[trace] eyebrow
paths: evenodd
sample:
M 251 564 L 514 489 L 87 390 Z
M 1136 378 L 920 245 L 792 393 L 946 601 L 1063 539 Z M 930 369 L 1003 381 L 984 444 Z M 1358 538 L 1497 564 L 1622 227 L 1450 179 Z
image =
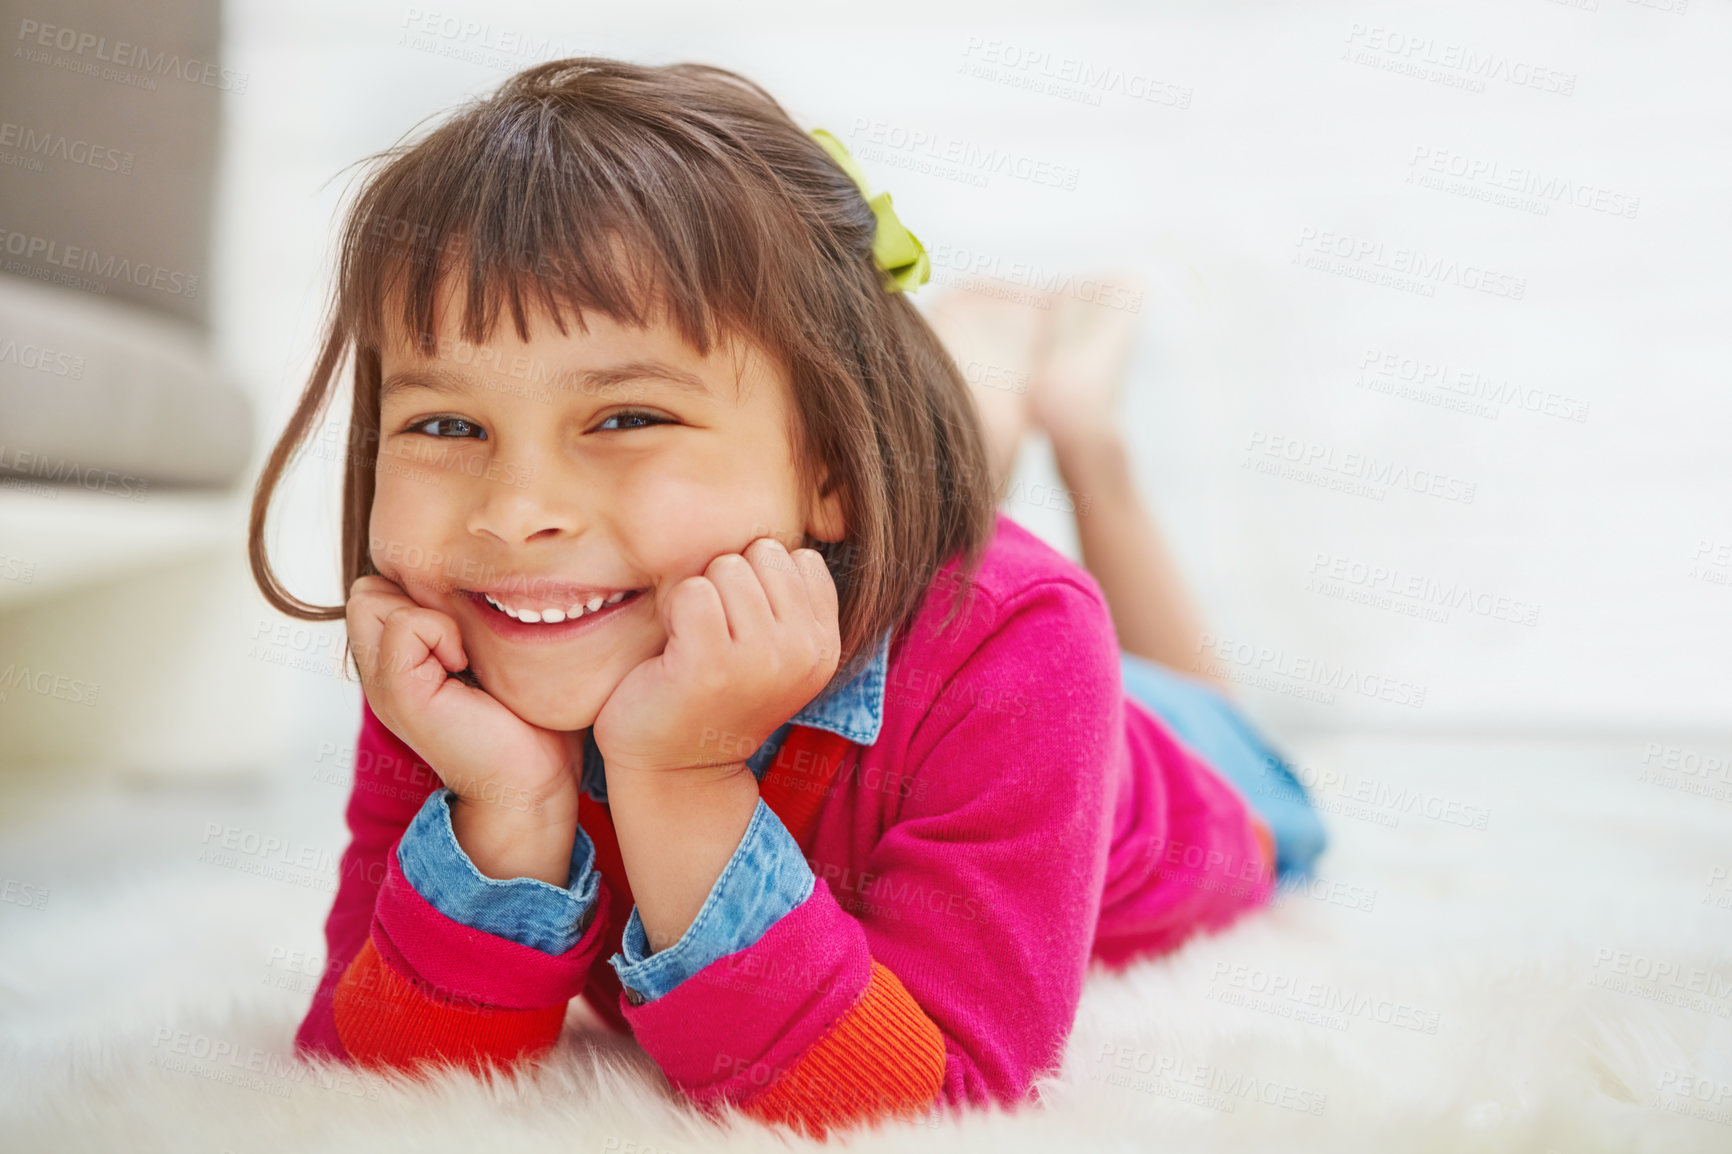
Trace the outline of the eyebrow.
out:
M 594 393 L 627 381 L 659 384 L 679 392 L 711 397 L 713 392 L 701 378 L 689 372 L 653 359 L 640 359 L 603 368 L 582 370 L 568 369 L 556 370 L 542 379 L 557 392 Z M 428 369 L 412 368 L 391 374 L 382 381 L 380 394 L 381 400 L 398 393 L 419 390 L 444 394 L 461 394 L 469 391 L 468 379 L 461 375 L 441 368 Z

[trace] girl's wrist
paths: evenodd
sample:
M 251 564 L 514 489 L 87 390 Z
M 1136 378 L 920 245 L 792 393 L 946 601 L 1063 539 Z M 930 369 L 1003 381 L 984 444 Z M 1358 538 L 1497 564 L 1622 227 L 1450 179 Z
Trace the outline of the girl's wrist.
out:
M 483 876 L 504 880 L 521 877 L 536 878 L 563 889 L 570 884 L 570 861 L 578 827 L 575 788 L 570 799 L 547 798 L 534 808 L 523 810 L 455 796 L 451 804 L 451 823 L 459 846 Z
M 677 770 L 618 772 L 608 766 L 608 805 L 637 908 L 652 953 L 668 948 L 684 935 L 746 832 L 759 801 L 758 782 L 744 762 Z

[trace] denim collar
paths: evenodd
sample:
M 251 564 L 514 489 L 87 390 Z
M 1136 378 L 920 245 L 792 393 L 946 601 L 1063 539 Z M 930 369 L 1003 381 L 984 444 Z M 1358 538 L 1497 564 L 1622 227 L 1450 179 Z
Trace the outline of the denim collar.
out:
M 799 724 L 824 729 L 858 744 L 869 746 L 874 744 L 882 727 L 889 651 L 893 629 L 885 630 L 872 654 L 852 677 L 842 682 L 842 671 L 838 672 L 822 692 L 791 718 L 789 724 Z
M 760 781 L 794 725 L 806 725 L 834 733 L 860 745 L 869 746 L 876 742 L 883 724 L 889 649 L 895 627 L 887 628 L 871 656 L 849 677 L 840 669 L 823 691 L 780 727 L 746 761 Z M 605 763 L 590 731 L 586 732 L 581 788 L 598 802 L 606 803 Z

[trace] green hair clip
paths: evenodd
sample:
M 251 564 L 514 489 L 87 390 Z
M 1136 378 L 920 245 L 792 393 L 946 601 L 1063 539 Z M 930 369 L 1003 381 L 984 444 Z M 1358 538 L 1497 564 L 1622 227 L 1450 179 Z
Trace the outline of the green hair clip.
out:
M 873 261 L 880 270 L 886 290 L 892 292 L 913 291 L 930 279 L 931 270 L 929 257 L 923 245 L 900 221 L 894 212 L 889 191 L 881 191 L 874 197 L 863 172 L 839 139 L 823 129 L 813 129 L 809 132 L 855 183 L 875 214 L 876 224 L 873 247 Z

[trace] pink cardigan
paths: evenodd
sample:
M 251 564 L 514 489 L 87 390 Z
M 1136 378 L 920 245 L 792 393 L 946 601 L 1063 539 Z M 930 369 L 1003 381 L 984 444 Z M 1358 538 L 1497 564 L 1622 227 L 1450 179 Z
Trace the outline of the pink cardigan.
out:
M 438 777 L 364 707 L 340 888 L 327 924 L 330 963 L 296 1039 L 299 1050 L 380 1065 L 512 1057 L 551 1045 L 569 998 L 585 993 L 608 1020 L 627 1025 L 677 1088 L 702 1105 L 724 1100 L 822 1132 L 826 1125 L 943 1102 L 1018 1102 L 1059 1059 L 1092 960 L 1113 967 L 1174 948 L 1194 932 L 1222 926 L 1270 897 L 1274 874 L 1243 798 L 1122 688 L 1114 624 L 1094 578 L 1001 513 L 970 605 L 940 634 L 956 559 L 941 571 L 912 626 L 892 644 L 880 736 L 867 748 L 836 738 L 840 764 L 813 817 L 790 823 L 820 884 L 753 946 L 716 962 L 659 1000 L 629 1005 L 604 959 L 616 949 L 630 899 L 616 870 L 583 939 L 557 957 L 446 919 L 406 882 L 393 849 Z M 605 868 L 612 829 L 595 838 Z

